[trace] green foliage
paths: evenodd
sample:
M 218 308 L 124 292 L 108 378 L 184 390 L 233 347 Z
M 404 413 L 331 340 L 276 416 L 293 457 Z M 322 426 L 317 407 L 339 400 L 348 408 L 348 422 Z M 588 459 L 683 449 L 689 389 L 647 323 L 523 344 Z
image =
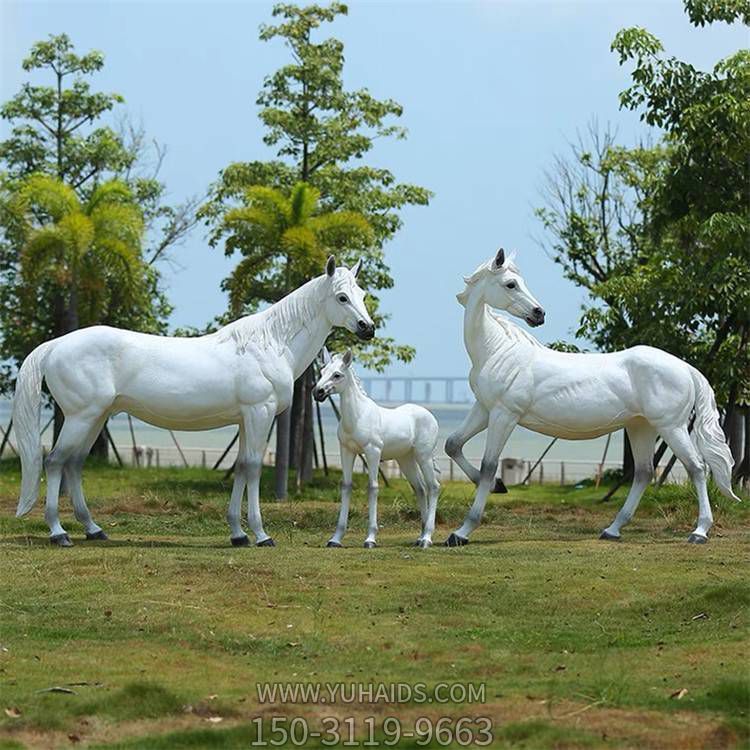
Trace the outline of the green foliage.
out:
M 684 0 L 684 5 L 691 22 L 695 25 L 700 26 L 717 21 L 732 23 L 739 21 L 745 24 L 750 24 L 750 2 L 746 0 Z
M 372 309 L 377 316 L 377 291 L 394 286 L 382 248 L 402 225 L 398 210 L 407 205 L 427 205 L 430 191 L 417 186 L 398 183 L 392 172 L 360 163 L 380 137 L 405 138 L 405 130 L 393 122 L 402 115 L 402 106 L 391 100 L 379 100 L 365 89 L 349 91 L 343 85 L 344 52 L 342 43 L 334 37 L 315 42 L 314 34 L 321 26 L 348 12 L 345 5 L 334 3 L 326 7 L 315 5 L 301 7 L 285 4 L 274 6 L 273 15 L 280 23 L 261 27 L 260 38 L 265 41 L 284 40 L 293 60 L 266 78 L 257 100 L 260 118 L 266 128 L 265 143 L 277 149 L 278 161 L 235 163 L 224 169 L 200 215 L 211 228 L 210 241 L 214 246 L 227 241 L 225 215 L 244 202 L 247 189 L 254 186 L 272 187 L 288 195 L 299 180 L 313 186 L 319 192 L 318 215 L 351 211 L 364 217 L 373 233 L 366 242 L 348 243 L 337 256 L 340 262 L 351 264 L 363 258 L 362 281 L 369 290 Z M 352 345 L 366 365 L 380 370 L 395 356 L 408 362 L 415 350 L 379 335 L 366 345 L 337 330 L 332 340 L 333 349 Z M 250 309 L 268 297 L 247 295 L 245 303 Z M 247 252 L 238 236 L 230 249 Z M 290 288 L 279 286 L 275 294 L 284 294 Z M 274 284 L 281 282 L 281 274 L 277 274 Z
M 20 264 L 19 313 L 22 319 L 33 318 L 35 309 L 43 303 L 43 293 L 53 287 L 64 301 L 65 313 L 64 327 L 69 330 L 104 320 L 116 305 L 137 307 L 150 290 L 148 270 L 141 258 L 143 219 L 140 208 L 128 187 L 115 179 L 96 186 L 85 203 L 80 201 L 74 190 L 56 178 L 38 174 L 22 180 L 17 191 L 8 198 L 13 211 L 17 212 L 21 243 Z
M 164 185 L 156 179 L 158 170 L 145 169 L 145 135 L 124 121 L 119 132 L 98 123 L 123 101 L 119 94 L 92 91 L 88 78 L 102 69 L 105 57 L 97 51 L 78 56 L 68 36 L 63 34 L 35 43 L 22 65 L 27 72 L 51 77 L 51 85 L 24 83 L 17 95 L 0 107 L 0 115 L 12 124 L 9 138 L 0 143 L 0 303 L 1 357 L 18 363 L 39 343 L 67 331 L 75 322 L 74 307 L 83 323 L 102 323 L 163 333 L 171 308 L 160 288 L 160 277 L 154 263 L 185 236 L 194 223 L 194 199 L 174 207 L 163 203 Z M 6 390 L 10 385 L 10 371 L 6 366 L 0 384 Z M 32 257 L 45 262 L 34 274 L 30 274 Z M 163 151 L 156 145 L 156 163 L 160 163 Z M 73 277 L 82 277 L 70 288 L 69 283 Z
M 256 185 L 245 189 L 244 205 L 229 210 L 224 214 L 219 231 L 225 235 L 225 251 L 228 256 L 239 251 L 244 257 L 224 283 L 223 288 L 229 292 L 230 316 L 235 317 L 252 312 L 259 302 L 274 303 L 287 292 L 321 272 L 329 253 L 363 245 L 371 241 L 373 232 L 361 214 L 349 211 L 318 213 L 319 191 L 307 184 L 300 182 L 293 187 L 288 198 L 278 189 Z
M 82 77 L 99 71 L 105 62 L 102 53 L 94 51 L 82 56 L 77 55 L 68 36 L 62 34 L 34 44 L 28 57 L 23 60 L 22 67 L 26 72 L 45 71 L 53 74 L 53 86 L 24 84 L 18 94 L 0 108 L 0 117 L 14 123 L 10 138 L 0 144 L 0 158 L 7 166 L 10 176 L 19 177 L 38 172 L 54 174 L 76 189 L 92 184 L 103 171 L 119 171 L 131 164 L 133 157 L 110 127 L 98 127 L 85 134 L 82 127 L 94 122 L 123 100 L 119 94 L 92 92 L 89 83 Z M 66 79 L 71 77 L 74 82 L 66 88 Z
M 591 301 L 584 309 L 578 334 L 589 337 L 600 349 L 613 350 L 640 343 L 652 344 L 682 357 L 708 373 L 721 401 L 733 404 L 750 398 L 750 204 L 746 198 L 750 175 L 750 54 L 744 49 L 716 64 L 711 72 L 698 71 L 690 64 L 665 55 L 660 40 L 641 27 L 620 30 L 612 45 L 621 62 L 633 64 L 632 85 L 620 94 L 621 106 L 638 111 L 645 122 L 665 131 L 660 144 L 627 149 L 617 146 L 613 135 L 592 133 L 588 141 L 575 147 L 571 159 L 560 159 L 548 177 L 547 205 L 537 212 L 549 233 L 551 255 L 563 268 L 566 276 L 589 290 Z M 733 20 L 741 12 L 738 2 L 686 3 L 692 21 Z

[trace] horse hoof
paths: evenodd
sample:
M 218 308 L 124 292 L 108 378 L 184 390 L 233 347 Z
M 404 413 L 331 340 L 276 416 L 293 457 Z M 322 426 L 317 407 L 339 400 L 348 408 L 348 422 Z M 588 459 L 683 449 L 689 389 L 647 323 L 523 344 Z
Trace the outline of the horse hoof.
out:
M 377 546 L 376 542 L 370 541 L 365 541 L 363 545 L 364 549 L 372 549 L 377 547 Z
M 454 532 L 450 534 L 450 535 L 444 544 L 449 547 L 455 547 L 464 546 L 468 544 L 469 542 L 468 538 L 461 537 Z
M 333 540 L 329 540 L 326 545 L 327 548 L 343 548 L 342 544 L 338 542 Z
M 493 494 L 507 494 L 508 492 L 507 488 L 501 478 L 496 478 L 492 491 Z
M 707 544 L 708 540 L 707 536 L 695 533 L 691 533 L 688 539 L 688 543 L 697 544 Z
M 600 533 L 599 539 L 613 541 L 620 541 L 621 539 L 620 535 L 615 535 L 611 534 L 605 530 Z
M 109 538 L 103 530 L 100 530 L 94 533 L 86 533 L 86 540 L 91 541 L 105 541 Z
M 432 546 L 432 544 L 433 544 L 431 540 L 424 539 L 418 541 L 417 546 L 423 549 L 426 549 Z
M 257 547 L 274 547 L 276 546 L 274 540 L 270 537 L 267 538 L 257 543 L 256 544 Z
M 49 538 L 50 544 L 62 547 L 72 547 L 73 544 L 69 537 L 68 533 L 64 533 L 53 536 Z
M 250 541 L 247 535 L 244 535 L 239 537 L 233 537 L 230 539 L 232 546 L 238 547 L 242 547 L 249 546 Z

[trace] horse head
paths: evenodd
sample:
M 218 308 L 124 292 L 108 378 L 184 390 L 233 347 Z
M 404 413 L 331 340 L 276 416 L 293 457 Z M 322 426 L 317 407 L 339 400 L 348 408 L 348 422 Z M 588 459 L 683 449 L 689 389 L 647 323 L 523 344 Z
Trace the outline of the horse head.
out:
M 329 283 L 329 291 L 324 300 L 325 312 L 331 326 L 342 327 L 357 335 L 360 339 L 367 340 L 372 339 L 375 334 L 375 326 L 364 304 L 365 292 L 357 285 L 357 278 L 361 265 L 361 259 L 350 269 L 343 267 L 337 267 L 334 256 L 330 256 L 326 264 L 326 276 Z
M 484 263 L 469 277 L 465 278 L 467 289 L 457 297 L 465 306 L 470 288 L 476 287 L 480 289 L 484 302 L 494 308 L 506 311 L 513 315 L 526 321 L 530 326 L 534 327 L 544 324 L 545 312 L 536 299 L 530 292 L 514 261 L 514 255 L 507 256 L 502 247 L 493 258 Z
M 352 354 L 349 349 L 343 354 L 337 354 L 329 358 L 322 370 L 313 391 L 314 398 L 318 401 L 324 401 L 327 397 L 333 393 L 340 393 L 347 381 L 346 374 L 352 362 Z

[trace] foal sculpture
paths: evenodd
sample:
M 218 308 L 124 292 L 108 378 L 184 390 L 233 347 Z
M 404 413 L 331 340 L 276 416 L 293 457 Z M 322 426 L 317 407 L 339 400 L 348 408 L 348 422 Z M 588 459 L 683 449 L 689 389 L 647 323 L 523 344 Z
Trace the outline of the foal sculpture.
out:
M 47 483 L 45 516 L 52 543 L 68 547 L 72 544 L 58 517 L 58 497 L 63 471 L 66 476 L 76 519 L 83 524 L 88 539 L 108 538 L 93 520 L 85 502 L 81 482 L 83 462 L 109 415 L 125 411 L 161 428 L 198 431 L 237 423 L 240 432 L 239 449 L 227 518 L 233 546 L 250 544 L 241 524 L 241 502 L 246 487 L 248 496 L 248 524 L 259 546 L 274 546 L 274 542 L 264 530 L 259 505 L 259 485 L 263 453 L 274 416 L 291 406 L 294 382 L 312 362 L 334 326 L 345 327 L 363 339 L 373 338 L 375 328 L 364 304 L 364 294 L 355 281 L 361 263 L 350 269 L 336 266 L 331 256 L 323 273 L 267 309 L 234 322 L 209 335 L 192 338 L 161 337 L 100 326 L 82 329 L 40 345 L 26 358 L 19 371 L 14 402 L 14 421 L 22 465 L 22 484 L 17 516 L 30 512 L 39 493 L 43 459 L 39 425 L 42 379 L 66 417 L 54 448 L 46 459 Z
M 713 391 L 705 377 L 696 369 L 662 350 L 640 345 L 620 352 L 605 354 L 577 354 L 557 352 L 541 345 L 534 337 L 504 317 L 494 314 L 490 308 L 504 310 L 536 327 L 544 322 L 544 311 L 530 293 L 514 262 L 501 250 L 466 279 L 466 288 L 457 298 L 464 307 L 464 342 L 472 363 L 469 381 L 477 400 L 461 427 L 446 441 L 446 451 L 478 486 L 475 500 L 462 526 L 449 536 L 448 546 L 463 546 L 478 525 L 495 478 L 500 453 L 516 424 L 549 436 L 571 439 L 592 439 L 624 427 L 630 439 L 634 458 L 634 479 L 625 502 L 612 524 L 603 531 L 600 538 L 619 540 L 622 527 L 630 521 L 653 474 L 653 453 L 657 433 L 686 468 L 697 492 L 699 509 L 698 524 L 687 540 L 693 543 L 706 543 L 713 520 L 706 487 L 707 466 L 723 495 L 738 500 L 731 487 L 732 457 L 721 429 Z M 487 427 L 487 440 L 479 472 L 463 456 L 462 445 Z M 694 411 L 695 446 L 689 434 L 688 421 Z
M 435 453 L 438 436 L 438 424 L 434 416 L 425 408 L 412 404 L 405 404 L 395 408 L 384 408 L 375 403 L 363 390 L 351 366 L 352 358 L 351 351 L 341 355 L 336 355 L 325 364 L 313 393 L 316 400 L 321 401 L 333 393 L 341 394 L 341 419 L 338 429 L 342 470 L 341 505 L 336 531 L 327 544 L 328 547 L 341 547 L 347 527 L 352 485 L 353 464 L 357 455 L 365 455 L 369 477 L 368 495 L 369 515 L 368 533 L 364 543 L 365 548 L 376 547 L 377 521 L 378 474 L 380 460 L 395 459 L 414 490 L 421 511 L 422 531 L 415 545 L 425 548 L 431 546 L 438 495 L 440 489 Z

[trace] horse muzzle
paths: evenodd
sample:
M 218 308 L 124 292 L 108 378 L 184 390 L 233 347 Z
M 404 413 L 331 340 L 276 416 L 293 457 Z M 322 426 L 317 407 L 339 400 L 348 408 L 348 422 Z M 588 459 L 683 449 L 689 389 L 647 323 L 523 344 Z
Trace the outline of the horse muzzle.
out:
M 525 319 L 528 324 L 533 327 L 537 327 L 542 325 L 545 321 L 545 311 L 540 307 L 535 307 L 531 312 Z
M 375 333 L 375 328 L 374 324 L 365 322 L 364 320 L 360 320 L 357 324 L 356 331 L 356 335 L 362 340 L 370 340 L 374 337 Z
M 323 388 L 315 388 L 313 392 L 313 396 L 315 400 L 319 402 L 323 402 L 327 398 L 328 394 L 327 390 Z

